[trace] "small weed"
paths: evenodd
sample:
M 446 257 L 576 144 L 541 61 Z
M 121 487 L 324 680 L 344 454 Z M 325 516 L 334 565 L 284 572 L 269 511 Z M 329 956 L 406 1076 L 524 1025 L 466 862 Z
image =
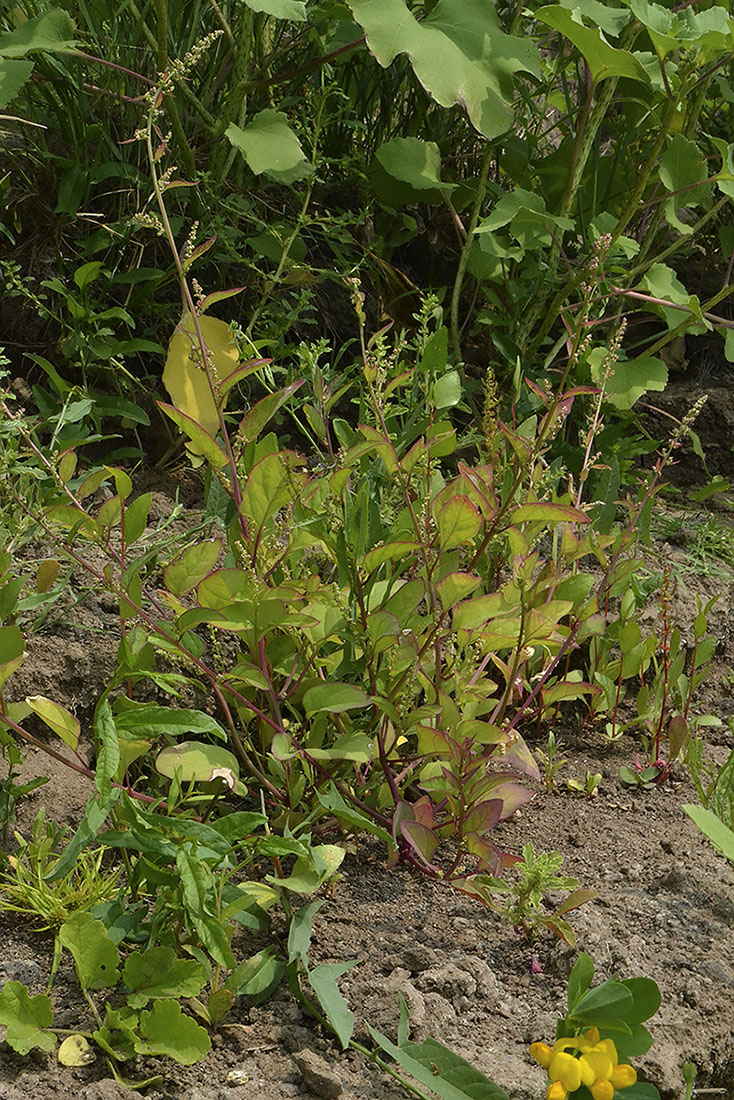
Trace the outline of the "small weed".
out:
M 121 869 L 102 870 L 105 848 L 84 851 L 75 865 L 66 875 L 50 884 L 46 878 L 56 867 L 60 858 L 59 850 L 67 842 L 64 833 L 45 817 L 45 812 L 41 809 L 33 822 L 31 839 L 27 840 L 15 832 L 18 847 L 15 853 L 6 857 L 7 868 L 0 873 L 0 911 L 13 912 L 28 917 L 38 930 L 57 929 L 75 913 L 89 909 L 112 898 L 119 888 Z

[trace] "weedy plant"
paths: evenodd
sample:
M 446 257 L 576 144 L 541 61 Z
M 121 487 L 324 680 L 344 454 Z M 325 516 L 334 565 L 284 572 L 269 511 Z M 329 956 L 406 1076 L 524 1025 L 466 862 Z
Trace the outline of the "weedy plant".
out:
M 532 1057 L 547 1070 L 550 1082 L 547 1089 L 547 1100 L 564 1100 L 572 1092 L 580 1100 L 612 1100 L 618 1090 L 628 1100 L 655 1100 L 660 1095 L 654 1086 L 637 1081 L 637 1073 L 626 1059 L 646 1053 L 654 1040 L 643 1023 L 657 1012 L 661 1002 L 659 989 L 652 979 L 641 977 L 623 980 L 611 978 L 591 989 L 594 967 L 591 957 L 581 952 L 569 977 L 566 1016 L 557 1020 L 555 1041 L 552 1047 L 544 1042 L 534 1042 L 529 1049 Z

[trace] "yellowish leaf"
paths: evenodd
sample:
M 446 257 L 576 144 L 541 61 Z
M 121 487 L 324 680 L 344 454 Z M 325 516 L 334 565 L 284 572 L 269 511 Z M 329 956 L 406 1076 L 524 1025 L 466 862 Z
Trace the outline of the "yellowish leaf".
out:
M 218 434 L 219 420 L 217 405 L 202 363 L 199 343 L 191 314 L 186 312 L 170 340 L 163 376 L 163 381 L 175 407 L 192 419 L 213 437 Z M 212 377 L 216 387 L 235 370 L 239 361 L 237 348 L 230 338 L 229 326 L 223 321 L 209 316 L 200 316 L 198 320 L 204 340 L 209 352 Z M 200 448 L 192 441 L 186 445 L 193 454 L 201 453 Z
M 58 1061 L 63 1065 L 77 1067 L 87 1065 L 95 1061 L 96 1057 L 95 1053 L 84 1036 L 80 1034 L 73 1034 L 66 1038 L 62 1043 L 58 1051 Z

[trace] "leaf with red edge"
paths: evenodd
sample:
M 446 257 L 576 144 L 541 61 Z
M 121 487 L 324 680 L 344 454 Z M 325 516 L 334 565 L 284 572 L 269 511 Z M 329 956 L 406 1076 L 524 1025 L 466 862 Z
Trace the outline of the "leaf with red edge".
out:
M 402 836 L 421 861 L 431 870 L 438 871 L 437 867 L 430 862 L 438 845 L 438 838 L 432 830 L 417 820 L 402 821 L 400 827 Z

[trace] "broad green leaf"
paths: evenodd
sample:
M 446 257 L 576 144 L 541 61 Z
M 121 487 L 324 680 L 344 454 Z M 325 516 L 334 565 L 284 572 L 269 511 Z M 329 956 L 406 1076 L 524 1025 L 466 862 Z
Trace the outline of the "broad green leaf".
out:
M 481 583 L 481 579 L 474 574 L 457 572 L 448 574 L 436 586 L 443 610 L 446 611 L 471 594 Z
M 292 452 L 283 451 L 267 455 L 254 466 L 242 490 L 241 513 L 252 520 L 257 530 L 261 529 L 262 525 L 282 508 L 295 500 L 307 479 L 306 472 L 296 469 L 303 464 L 300 458 Z
M 78 748 L 80 729 L 80 723 L 66 708 L 43 696 L 27 696 L 25 702 L 36 715 L 54 732 L 60 737 L 62 741 L 74 751 Z
M 4 985 L 0 994 L 0 1024 L 7 1026 L 6 1041 L 17 1053 L 24 1055 L 34 1048 L 48 1052 L 53 1051 L 56 1045 L 56 1037 L 46 1030 L 53 1024 L 53 1013 L 50 998 L 40 994 L 31 998 L 26 987 L 16 981 L 8 981 Z
M 189 1065 L 201 1060 L 208 1054 L 211 1044 L 208 1033 L 190 1017 L 184 1014 L 177 1000 L 168 999 L 155 1002 L 152 1009 L 141 1013 L 139 1028 L 141 1038 L 135 1044 L 136 1053 L 143 1055 L 161 1055 L 170 1057 L 180 1064 Z
M 569 505 L 549 502 L 537 502 L 521 505 L 511 511 L 509 518 L 509 523 L 514 524 L 525 522 L 535 522 L 539 521 L 549 525 L 561 522 L 588 523 L 590 518 L 579 510 Z
M 640 288 L 656 298 L 686 306 L 691 317 L 691 325 L 688 331 L 694 334 L 702 333 L 707 330 L 703 324 L 694 325 L 693 321 L 703 322 L 700 304 L 698 297 L 689 293 L 672 268 L 662 263 L 656 263 L 647 271 L 640 284 Z M 664 318 L 669 329 L 674 329 L 687 317 L 684 310 L 667 307 L 656 304 L 647 306 L 651 311 Z
M 328 761 L 335 760 L 347 760 L 364 764 L 369 762 L 373 755 L 372 741 L 366 735 L 355 732 L 337 737 L 333 745 L 328 748 L 313 748 L 308 750 L 309 756 L 316 760 Z
M 247 442 L 255 440 L 280 407 L 303 385 L 303 378 L 280 390 L 270 394 L 256 403 L 247 413 L 241 422 L 238 435 L 241 439 Z
M 502 591 L 480 596 L 462 603 L 453 611 L 453 624 L 454 630 L 469 629 L 475 629 L 504 612 L 511 613 L 516 610 L 515 606 L 507 601 Z
M 634 1003 L 633 1009 L 625 1017 L 627 1024 L 640 1023 L 652 1017 L 659 1010 L 661 1003 L 661 994 L 657 983 L 652 979 L 645 977 L 637 977 L 621 981 L 628 989 L 632 995 Z
M 723 821 L 710 811 L 700 806 L 689 804 L 683 806 L 684 811 L 713 844 L 724 856 L 728 860 L 734 863 L 734 832 Z
M 231 122 L 224 134 L 231 144 L 240 151 L 254 175 L 265 174 L 279 182 L 288 184 L 309 176 L 313 170 L 304 153 L 299 140 L 283 113 L 270 109 L 261 110 L 243 129 Z
M 449 498 L 441 507 L 436 518 L 442 550 L 449 550 L 465 544 L 471 543 L 482 527 L 482 518 L 480 513 L 473 503 L 465 495 L 458 495 Z
M 62 946 L 67 948 L 73 956 L 80 984 L 87 989 L 96 989 L 109 988 L 117 984 L 120 976 L 118 968 L 120 957 L 117 947 L 109 937 L 102 922 L 94 919 L 89 912 L 81 911 L 72 915 L 61 927 L 59 933 L 59 940 Z
M 190 442 L 186 445 L 193 456 L 203 456 L 215 470 L 219 470 L 226 466 L 228 461 L 227 455 L 215 440 L 213 436 L 202 428 L 196 420 L 180 411 L 175 407 L 159 401 L 158 406 L 189 438 Z M 52 508 L 52 513 L 58 510 Z
M 663 391 L 668 381 L 668 371 L 662 360 L 649 356 L 641 356 L 632 360 L 621 360 L 614 363 L 612 376 L 606 382 L 606 398 L 613 407 L 622 410 L 631 409 L 637 400 L 648 391 Z M 607 369 L 601 365 L 606 353 L 601 349 L 593 349 L 589 356 L 589 360 L 592 376 L 596 382 L 600 383 Z M 597 356 L 599 350 L 602 354 Z
M 363 566 L 367 571 L 371 572 L 387 561 L 404 559 L 408 560 L 413 553 L 420 549 L 420 544 L 412 541 L 396 541 L 369 550 L 365 555 L 363 561 Z
M 352 1036 L 354 1025 L 354 1016 L 336 985 L 336 980 L 353 967 L 357 962 L 349 961 L 335 964 L 322 964 L 307 972 L 308 980 L 330 1024 L 344 1049 L 348 1046 Z
M 33 70 L 33 62 L 22 60 L 11 60 L 0 57 L 0 110 L 4 109 L 17 94 L 29 78 Z
M 126 996 L 131 1008 L 142 1008 L 152 999 L 171 997 L 176 998 L 197 997 L 207 980 L 206 971 L 202 964 L 193 960 L 178 958 L 171 947 L 151 947 L 142 952 L 134 952 L 127 958 L 122 971 L 122 980 L 131 992 Z
M 199 328 L 209 355 L 209 366 L 215 390 L 213 394 L 206 371 L 203 366 L 201 348 L 192 315 L 186 312 L 177 326 L 170 340 L 162 379 L 176 409 L 192 420 L 211 437 L 217 436 L 220 426 L 216 388 L 236 369 L 239 359 L 237 348 L 231 337 L 229 325 L 219 319 L 204 315 L 197 318 Z M 198 440 L 192 440 L 194 453 L 202 453 Z M 190 431 L 185 426 L 179 425 L 190 435 Z
M 251 10 L 269 15 L 275 18 L 301 22 L 306 21 L 306 5 L 304 0 L 244 0 Z
M 300 894 L 311 894 L 317 890 L 336 873 L 346 855 L 344 849 L 337 845 L 317 845 L 310 849 L 307 857 L 297 858 L 290 875 L 283 878 L 267 875 L 267 880 L 278 887 Z
M 196 782 L 210 782 L 218 778 L 222 780 L 231 791 L 238 787 L 239 773 L 239 766 L 235 755 L 220 746 L 210 745 L 199 742 L 185 741 L 165 748 L 156 757 L 155 766 L 158 773 L 172 780 L 177 774 L 183 783 Z
M 587 27 L 575 18 L 575 12 L 560 5 L 550 5 L 539 8 L 535 13 L 535 18 L 560 32 L 575 45 L 588 63 L 595 83 L 609 77 L 625 77 L 648 85 L 649 79 L 643 67 L 631 53 L 611 46 L 600 29 Z
M 361 689 L 347 683 L 327 682 L 311 688 L 304 694 L 304 703 L 307 713 L 340 713 L 355 709 L 360 709 L 371 705 L 371 698 Z
M 507 1100 L 506 1094 L 496 1085 L 463 1059 L 435 1040 L 429 1039 L 420 1044 L 408 1043 L 401 1047 L 395 1045 L 383 1034 L 367 1024 L 367 1028 L 374 1041 L 408 1073 L 442 1100 Z
M 421 140 L 413 137 L 394 138 L 384 144 L 377 150 L 376 157 L 388 173 L 398 180 L 409 184 L 417 190 L 437 189 L 450 190 L 456 185 L 442 183 L 440 179 L 441 159 L 439 147 L 434 142 Z
M 455 370 L 450 370 L 435 382 L 432 393 L 434 403 L 437 410 L 453 407 L 460 403 L 462 396 L 462 385 L 459 372 Z
M 679 203 L 683 206 L 695 199 L 696 194 L 695 185 L 700 184 L 707 179 L 706 163 L 697 145 L 692 141 L 680 134 L 674 134 L 670 139 L 661 159 L 658 171 L 659 177 L 665 188 L 670 191 L 677 191 L 683 189 L 691 189 L 691 193 L 679 196 Z
M 23 636 L 18 626 L 0 626 L 0 688 L 18 667 L 19 668 L 26 656 Z
M 633 1000 L 631 992 L 619 982 L 614 979 L 610 979 L 585 993 L 575 1005 L 573 1011 L 573 1018 L 584 1023 L 601 1026 L 608 1021 L 626 1018 L 627 1013 L 633 1006 Z
M 62 1042 L 57 1054 L 58 1061 L 61 1065 L 79 1067 L 91 1064 L 96 1060 L 95 1052 L 85 1037 L 80 1034 L 74 1034 L 69 1036 Z
M 25 57 L 30 53 L 42 51 L 59 52 L 68 52 L 75 47 L 73 22 L 67 12 L 57 8 L 52 8 L 39 15 L 27 20 L 15 29 L 0 36 L 0 56 L 7 58 L 18 58 Z
M 387 68 L 399 54 L 406 54 L 418 79 L 432 98 L 443 107 L 464 106 L 473 125 L 486 137 L 493 138 L 509 128 L 512 121 L 513 73 L 528 72 L 540 76 L 539 58 L 534 43 L 503 33 L 493 2 L 489 0 L 439 0 L 426 18 L 418 21 L 403 0 L 347 0 L 355 19 L 365 31 L 368 47 L 382 67 Z
M 264 999 L 278 984 L 285 970 L 285 964 L 268 949 L 251 957 L 238 965 L 226 979 L 225 986 L 236 994 L 242 996 L 248 996 L 260 1000 Z
M 198 710 L 161 706 L 154 704 L 142 704 L 122 711 L 115 716 L 115 723 L 119 732 L 141 738 L 155 738 L 161 736 L 179 736 L 191 734 L 212 734 L 225 742 L 228 737 L 218 722 L 212 717 Z
M 175 595 L 180 596 L 186 595 L 214 569 L 222 548 L 222 539 L 211 539 L 200 542 L 184 551 L 180 556 L 169 563 L 164 570 L 164 582 L 168 590 Z

